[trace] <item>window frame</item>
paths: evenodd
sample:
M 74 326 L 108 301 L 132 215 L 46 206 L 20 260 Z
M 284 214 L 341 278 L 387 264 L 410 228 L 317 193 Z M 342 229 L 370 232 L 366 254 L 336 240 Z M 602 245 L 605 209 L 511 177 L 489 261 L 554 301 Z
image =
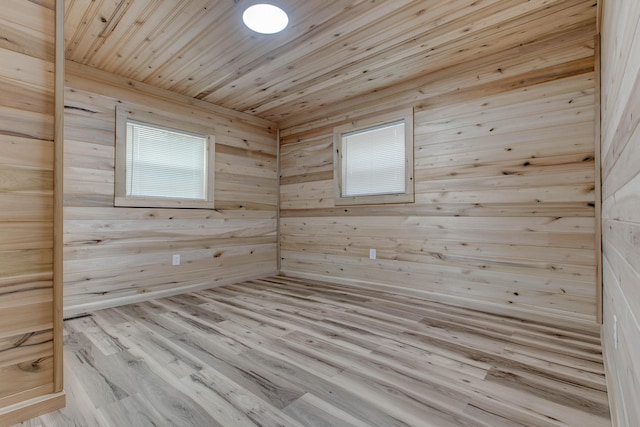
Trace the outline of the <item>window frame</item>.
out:
M 132 108 L 125 108 L 118 106 L 116 110 L 115 129 L 115 176 L 114 207 L 176 208 L 189 208 L 214 209 L 215 169 L 215 137 L 213 133 L 213 129 L 193 123 L 174 119 L 151 112 Z M 140 196 L 127 196 L 126 189 L 126 148 L 127 124 L 129 120 L 145 125 L 146 124 L 175 131 L 205 136 L 207 140 L 206 191 L 206 200 L 168 197 Z
M 348 205 L 387 204 L 414 203 L 415 199 L 414 190 L 414 141 L 413 108 L 354 121 L 347 124 L 335 127 L 333 131 L 334 173 L 334 202 L 335 206 Z M 400 121 L 404 121 L 405 136 L 405 191 L 401 193 L 373 195 L 351 196 L 342 196 L 343 178 L 343 158 L 342 139 L 343 135 L 365 130 Z

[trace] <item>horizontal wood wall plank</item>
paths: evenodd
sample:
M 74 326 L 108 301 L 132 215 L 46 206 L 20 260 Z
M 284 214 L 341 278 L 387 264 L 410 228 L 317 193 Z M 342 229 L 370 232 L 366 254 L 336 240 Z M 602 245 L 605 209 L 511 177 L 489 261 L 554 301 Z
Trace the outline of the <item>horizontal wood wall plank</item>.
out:
M 330 117 L 321 109 L 287 120 L 281 121 L 283 138 L 293 134 L 301 135 L 322 125 L 329 126 L 354 118 L 413 106 L 419 108 L 430 108 L 464 102 L 470 99 L 479 99 L 485 96 L 507 92 L 520 88 L 528 88 L 563 77 L 583 74 L 594 70 L 593 47 L 594 24 L 588 24 L 583 28 L 559 37 L 563 40 L 553 39 L 532 42 L 525 51 L 520 47 L 479 58 L 423 75 L 418 78 L 341 102 L 332 111 Z M 531 63 L 539 60 L 540 55 L 545 55 L 545 62 L 536 67 Z M 292 108 L 303 108 L 295 104 Z M 473 75 L 473 79 L 469 80 L 469 74 Z
M 602 202 L 603 286 L 603 338 L 608 386 L 614 425 L 635 425 L 640 423 L 640 409 L 636 403 L 640 390 L 640 367 L 637 362 L 637 356 L 640 351 L 640 270 L 638 263 L 640 256 L 640 127 L 640 103 L 637 94 L 640 89 L 640 3 L 628 1 L 604 1 L 602 15 L 602 73 L 601 134 Z
M 276 268 L 276 159 L 275 126 L 268 122 L 144 85 L 129 86 L 127 80 L 69 62 L 65 107 L 65 278 L 65 311 L 67 315 L 101 307 L 106 307 L 166 294 L 273 273 Z M 115 109 L 117 105 L 127 105 L 173 119 L 211 127 L 216 138 L 215 191 L 215 210 L 189 209 L 114 208 L 114 155 Z M 181 254 L 181 266 L 172 266 L 172 254 Z
M 54 179 L 54 148 L 55 0 L 36 2 L 17 0 L 8 0 L 2 4 L 0 20 L 0 151 L 0 425 L 11 425 L 40 414 L 45 407 L 51 410 L 58 409 L 65 399 L 58 398 L 54 404 L 43 404 L 54 391 L 54 340 L 62 340 L 62 335 L 54 337 L 53 327 L 54 305 L 53 299 Z
M 72 61 L 66 60 L 65 71 L 70 79 L 73 75 L 73 84 L 70 88 L 86 90 L 91 94 L 92 90 L 97 94 L 109 97 L 114 97 L 126 99 L 130 102 L 142 105 L 148 104 L 151 99 L 163 102 L 175 103 L 175 110 L 170 110 L 164 113 L 169 116 L 176 114 L 184 119 L 193 115 L 205 115 L 214 113 L 220 126 L 226 127 L 227 132 L 233 135 L 237 133 L 241 135 L 245 126 L 253 129 L 256 134 L 261 135 L 263 140 L 268 139 L 268 135 L 275 131 L 273 122 L 251 115 L 220 107 L 214 104 L 164 90 L 151 85 L 138 82 L 92 67 L 87 67 Z M 99 86 L 91 85 L 97 79 L 103 83 Z M 241 122 L 238 126 L 230 126 L 230 123 Z M 265 133 L 264 128 L 270 130 Z
M 22 364 L 12 366 L 0 367 L 0 373 L 3 377 L 4 381 L 0 387 L 0 397 L 5 397 L 12 394 L 36 388 L 49 383 L 53 374 L 52 352 L 51 350 L 46 354 L 41 354 L 35 359 L 23 362 L 25 365 L 33 367 L 29 370 L 24 369 Z M 12 387 L 13 384 L 20 384 L 19 388 Z
M 281 135 L 280 241 L 282 270 L 289 274 L 392 286 L 397 293 L 422 293 L 434 298 L 497 306 L 514 313 L 573 318 L 578 322 L 595 322 L 596 287 L 595 208 L 593 33 L 595 29 L 595 12 L 583 3 L 584 21 L 577 19 L 575 28 L 537 40 L 511 54 L 509 49 L 476 59 L 367 96 L 343 106 L 345 113 L 321 117 L 320 110 L 310 112 L 303 124 L 285 119 Z M 408 105 L 414 107 L 415 204 L 335 207 L 333 196 L 332 127 Z M 574 9 L 566 3 L 555 20 Z M 377 259 L 369 260 L 369 248 L 377 249 Z

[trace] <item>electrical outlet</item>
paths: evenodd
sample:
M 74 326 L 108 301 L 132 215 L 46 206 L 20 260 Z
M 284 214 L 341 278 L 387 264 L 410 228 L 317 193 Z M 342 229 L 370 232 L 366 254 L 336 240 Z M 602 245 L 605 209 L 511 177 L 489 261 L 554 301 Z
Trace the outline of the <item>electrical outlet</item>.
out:
M 369 251 L 369 258 L 373 260 L 375 260 L 377 257 L 377 253 L 376 249 L 371 248 Z
M 175 266 L 180 265 L 180 254 L 174 254 L 172 257 L 172 265 Z
M 613 332 L 614 348 L 617 349 L 618 347 L 618 333 L 617 316 L 615 315 L 613 315 Z

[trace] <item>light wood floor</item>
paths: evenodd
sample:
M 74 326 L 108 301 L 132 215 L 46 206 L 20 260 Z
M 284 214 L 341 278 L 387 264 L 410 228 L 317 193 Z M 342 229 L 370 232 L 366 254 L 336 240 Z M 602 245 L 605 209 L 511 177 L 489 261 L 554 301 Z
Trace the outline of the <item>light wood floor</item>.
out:
M 26 426 L 307 426 L 561 426 L 610 426 L 599 334 L 587 333 L 376 291 L 281 277 L 271 278 L 101 311 L 65 322 L 65 374 L 68 408 L 22 424 Z

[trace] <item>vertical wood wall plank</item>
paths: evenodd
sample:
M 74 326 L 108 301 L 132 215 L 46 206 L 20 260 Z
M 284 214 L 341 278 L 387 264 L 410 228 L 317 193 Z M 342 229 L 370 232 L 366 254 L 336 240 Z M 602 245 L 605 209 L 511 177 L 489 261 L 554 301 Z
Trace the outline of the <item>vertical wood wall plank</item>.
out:
M 277 166 L 277 231 L 277 268 L 279 272 L 281 268 L 281 246 L 280 209 L 281 211 L 280 204 L 281 196 L 280 198 L 281 175 L 281 162 L 279 161 L 280 157 L 280 130 L 278 127 L 276 141 L 277 145 L 276 158 L 278 159 Z
M 53 242 L 54 246 L 53 257 L 53 322 L 54 340 L 53 354 L 54 360 L 53 372 L 54 392 L 61 392 L 64 386 L 63 373 L 63 273 L 64 236 L 63 225 L 63 203 L 64 197 L 63 180 L 64 158 L 64 34 L 64 0 L 56 0 L 56 7 L 55 87 L 55 95 L 54 150 L 54 223 L 53 227 L 54 233 Z
M 594 71 L 595 83 L 595 101 L 594 106 L 595 110 L 594 115 L 595 128 L 594 149 L 595 177 L 595 235 L 596 257 L 596 321 L 601 325 L 603 321 L 602 317 L 603 295 L 602 262 L 602 190 L 601 167 L 601 72 L 600 52 L 601 44 L 601 37 L 599 32 L 595 37 L 595 67 Z

